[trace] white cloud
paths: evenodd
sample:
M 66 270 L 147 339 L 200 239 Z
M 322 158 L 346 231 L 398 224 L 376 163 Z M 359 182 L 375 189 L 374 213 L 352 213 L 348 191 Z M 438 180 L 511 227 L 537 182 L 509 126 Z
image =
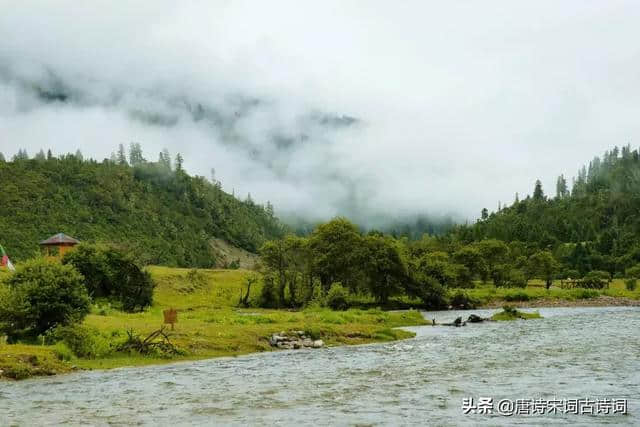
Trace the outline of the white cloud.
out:
M 615 1 L 517 2 L 314 2 L 182 2 L 146 1 L 117 4 L 110 2 L 0 2 L 0 148 L 7 156 L 24 147 L 32 154 L 44 147 L 62 153 L 81 148 L 86 155 L 105 158 L 121 143 L 139 141 L 150 159 L 163 147 L 183 153 L 189 171 L 207 176 L 213 167 L 226 189 L 274 203 L 279 212 L 314 217 L 348 214 L 362 221 L 378 215 L 402 216 L 414 213 L 456 213 L 472 219 L 482 207 L 496 208 L 498 200 L 510 202 L 515 192 L 528 193 L 538 177 L 551 193 L 557 174 L 572 175 L 578 166 L 614 144 L 637 143 L 640 49 L 636 44 L 640 6 L 634 2 Z M 35 86 L 72 95 L 66 102 L 44 102 L 31 87 Z M 358 118 L 355 126 L 323 126 L 323 117 L 337 120 L 343 116 Z

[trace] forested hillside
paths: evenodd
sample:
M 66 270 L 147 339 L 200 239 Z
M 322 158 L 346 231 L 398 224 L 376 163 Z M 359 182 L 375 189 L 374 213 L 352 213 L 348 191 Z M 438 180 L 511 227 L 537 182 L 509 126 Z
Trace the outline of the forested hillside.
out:
M 188 175 L 182 168 L 182 159 L 178 153 L 174 165 L 166 151 L 161 153 L 157 162 L 145 161 L 139 144 L 132 144 L 127 158 L 123 147 L 109 159 L 99 162 L 83 159 L 81 152 L 56 157 L 41 151 L 32 159 L 22 150 L 9 162 L 0 153 L 0 240 L 12 258 L 19 260 L 31 257 L 38 249 L 38 242 L 58 232 L 64 232 L 82 241 L 101 241 L 114 243 L 132 249 L 142 263 L 184 266 L 211 266 L 215 261 L 215 253 L 210 245 L 212 237 L 221 238 L 239 247 L 255 252 L 265 240 L 282 236 L 283 228 L 275 217 L 271 205 L 264 207 L 253 202 L 250 198 L 242 202 L 222 190 L 219 182 L 212 183 L 202 177 Z
M 451 234 L 465 243 L 490 238 L 511 242 L 521 242 L 530 249 L 552 250 L 556 258 L 568 268 L 583 274 L 591 270 L 603 270 L 612 274 L 623 273 L 624 269 L 640 261 L 640 154 L 627 145 L 621 149 L 615 148 L 605 153 L 602 158 L 596 157 L 586 166 L 582 167 L 570 186 L 564 176 L 558 177 L 554 196 L 547 196 L 538 180 L 535 185 L 533 194 L 521 200 L 516 199 L 512 205 L 490 214 L 485 209 L 476 224 L 457 227 Z

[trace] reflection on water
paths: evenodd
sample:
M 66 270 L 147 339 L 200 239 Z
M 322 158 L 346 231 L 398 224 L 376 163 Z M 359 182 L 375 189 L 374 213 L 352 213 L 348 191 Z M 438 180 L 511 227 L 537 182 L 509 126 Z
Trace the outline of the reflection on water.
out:
M 280 352 L 153 367 L 86 372 L 63 376 L 0 384 L 0 425 L 71 424 L 247 425 L 298 425 L 305 422 L 317 425 L 403 425 L 590 424 L 619 424 L 640 425 L 640 308 L 541 308 L 544 319 L 499 323 L 471 324 L 465 327 L 413 327 L 417 338 L 398 342 L 318 350 Z M 558 415 L 506 417 L 481 415 L 463 415 L 461 405 L 463 397 L 571 399 L 576 398 L 629 398 L 629 414 L 612 416 Z M 425 317 L 442 322 L 451 321 L 460 315 L 466 318 L 471 312 L 487 316 L 496 310 L 426 312 Z

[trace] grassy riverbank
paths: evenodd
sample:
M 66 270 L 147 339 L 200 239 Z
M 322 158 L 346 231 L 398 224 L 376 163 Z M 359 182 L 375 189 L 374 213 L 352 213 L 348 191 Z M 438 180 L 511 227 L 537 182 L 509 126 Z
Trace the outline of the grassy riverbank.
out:
M 560 289 L 560 282 L 556 281 L 550 289 L 546 290 L 542 281 L 536 280 L 531 280 L 526 288 L 497 288 L 492 285 L 477 284 L 475 288 L 469 289 L 455 289 L 450 292 L 451 296 L 459 292 L 469 297 L 478 308 L 497 308 L 507 304 L 532 307 L 557 306 L 625 306 L 640 305 L 640 287 L 633 291 L 627 290 L 623 279 L 613 279 L 608 289 Z
M 394 327 L 425 324 L 424 318 L 416 311 L 400 312 L 387 312 L 376 309 L 362 310 L 356 309 L 340 312 L 323 309 L 310 309 L 299 311 L 253 309 L 237 309 L 236 305 L 243 289 L 243 279 L 249 273 L 241 270 L 197 270 L 151 267 L 150 271 L 157 283 L 154 306 L 144 312 L 132 314 L 120 312 L 107 305 L 96 304 L 83 324 L 98 332 L 101 340 L 107 343 L 121 341 L 126 337 L 126 332 L 131 329 L 143 337 L 162 326 L 162 310 L 172 307 L 178 310 L 178 321 L 174 331 L 168 331 L 171 342 L 184 351 L 184 355 L 168 358 L 110 352 L 95 358 L 72 358 L 63 362 L 59 357 L 70 358 L 54 346 L 0 344 L 0 378 L 24 378 L 35 375 L 48 375 L 70 371 L 73 367 L 88 369 L 135 366 L 245 354 L 273 350 L 267 341 L 270 334 L 282 331 L 305 330 L 312 338 L 321 339 L 328 345 L 356 344 L 387 341 L 411 337 L 412 333 Z M 250 293 L 254 297 L 260 293 L 259 286 L 254 285 Z

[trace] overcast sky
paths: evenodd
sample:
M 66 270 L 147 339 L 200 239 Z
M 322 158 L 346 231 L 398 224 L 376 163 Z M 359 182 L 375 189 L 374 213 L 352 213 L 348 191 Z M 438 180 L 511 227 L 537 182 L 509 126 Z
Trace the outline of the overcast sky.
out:
M 418 213 L 436 215 L 452 213 L 473 220 L 484 206 L 495 210 L 499 201 L 511 203 L 516 192 L 529 193 L 538 177 L 551 194 L 558 174 L 574 175 L 579 166 L 613 145 L 640 144 L 640 3 L 636 1 L 319 1 L 222 1 L 182 2 L 168 1 L 0 1 L 0 149 L 7 157 L 24 147 L 33 156 L 41 147 L 60 154 L 80 148 L 86 157 L 105 158 L 121 143 L 139 142 L 151 161 L 163 147 L 183 154 L 188 171 L 209 177 L 212 167 L 226 190 L 274 203 L 279 214 L 293 213 L 314 220 L 344 213 L 363 223 L 378 216 L 399 217 Z

